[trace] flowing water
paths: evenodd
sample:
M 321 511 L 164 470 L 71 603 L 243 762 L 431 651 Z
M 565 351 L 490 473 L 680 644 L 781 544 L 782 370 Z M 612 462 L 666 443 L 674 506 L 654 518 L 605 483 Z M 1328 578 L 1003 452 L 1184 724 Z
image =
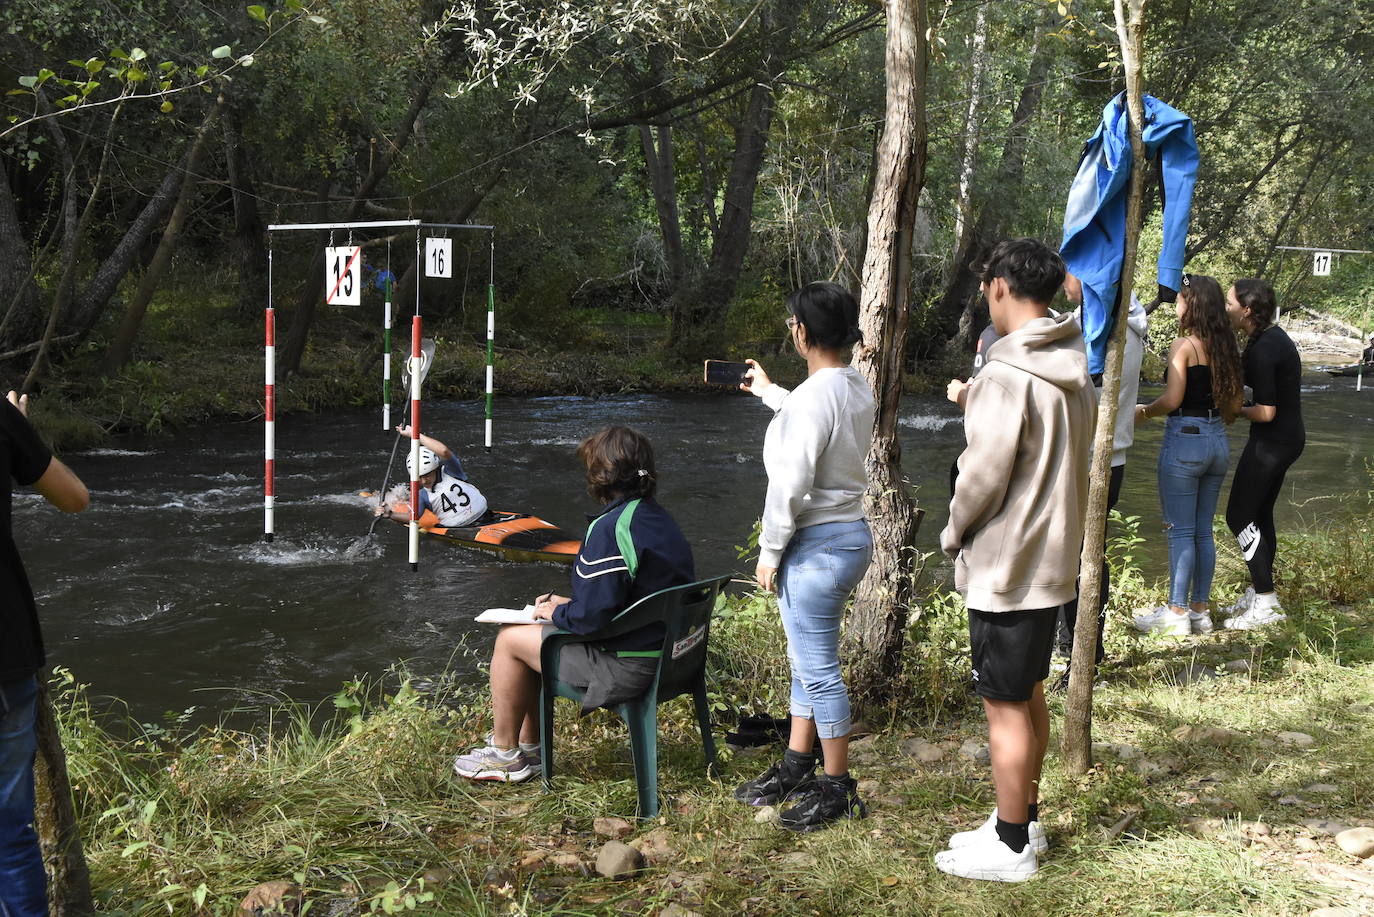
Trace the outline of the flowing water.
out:
M 32 494 L 16 494 L 14 527 L 40 606 L 51 662 L 69 667 L 99 693 L 123 698 L 141 719 L 197 705 L 203 716 L 232 707 L 256 708 L 273 696 L 317 703 L 356 675 L 376 675 L 402 659 L 421 674 L 453 669 L 476 679 L 471 655 L 453 656 L 463 639 L 485 657 L 495 631 L 471 619 L 486 606 L 518 606 L 541 592 L 567 590 L 567 567 L 504 562 L 489 555 L 422 539 L 418 572 L 410 570 L 403 527 L 383 521 L 372 539 L 365 536 L 372 515 L 357 493 L 379 487 L 395 437 L 381 432 L 378 410 L 287 417 L 277 422 L 277 537 L 269 545 L 262 536 L 262 423 L 217 424 L 156 440 L 125 439 L 117 447 L 66 456 L 93 492 L 90 510 L 66 517 Z M 611 422 L 632 424 L 648 433 L 658 453 L 661 502 L 675 515 L 693 545 L 699 574 L 753 570 L 736 556 L 759 514 L 766 483 L 760 451 L 770 413 L 752 396 L 731 393 L 694 396 L 498 398 L 495 447 L 489 455 L 481 449 L 482 410 L 477 402 L 426 404 L 423 425 L 454 448 L 494 508 L 532 512 L 577 532 L 593 506 L 573 452 L 583 436 Z M 1374 391 L 1354 392 L 1354 380 L 1311 376 L 1304 393 L 1308 448 L 1289 476 L 1280 507 L 1281 525 L 1320 520 L 1372 487 L 1363 463 L 1371 453 Z M 949 469 L 964 441 L 955 407 L 934 396 L 904 398 L 900 418 L 904 467 L 927 511 L 918 546 L 936 551 L 947 507 Z M 1142 516 L 1147 573 L 1165 573 L 1153 468 L 1162 428 L 1156 423 L 1142 428 L 1128 464 L 1121 510 Z M 1233 464 L 1243 443 L 1245 423 L 1232 430 Z M 392 477 L 403 475 L 404 443 Z

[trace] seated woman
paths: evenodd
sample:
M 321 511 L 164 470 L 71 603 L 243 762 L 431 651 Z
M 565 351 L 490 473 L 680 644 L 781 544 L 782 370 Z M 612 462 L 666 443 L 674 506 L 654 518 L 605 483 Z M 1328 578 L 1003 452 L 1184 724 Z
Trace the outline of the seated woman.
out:
M 673 518 L 653 498 L 657 482 L 652 446 L 643 434 L 625 426 L 612 426 L 583 440 L 576 454 L 586 467 L 588 492 L 606 507 L 590 523 L 572 573 L 571 598 L 550 594 L 536 599 L 534 617 L 550 622 L 504 626 L 498 635 L 490 668 L 493 728 L 487 744 L 455 758 L 454 772 L 469 779 L 519 782 L 531 778 L 540 767 L 539 728 L 540 646 L 554 627 L 582 635 L 596 633 L 632 603 L 659 590 L 695 581 L 691 548 Z M 664 635 L 663 625 L 652 625 L 598 644 L 576 644 L 563 647 L 559 659 L 559 679 L 584 690 L 583 713 L 641 696 L 653 680 Z

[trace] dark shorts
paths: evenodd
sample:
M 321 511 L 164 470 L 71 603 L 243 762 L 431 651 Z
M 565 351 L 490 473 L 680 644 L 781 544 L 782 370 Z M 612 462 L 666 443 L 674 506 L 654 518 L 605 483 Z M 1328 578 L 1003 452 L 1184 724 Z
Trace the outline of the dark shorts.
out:
M 1048 678 L 1059 607 L 1024 611 L 988 612 L 968 609 L 973 681 L 976 693 L 991 700 L 1018 702 L 1030 701 L 1035 685 Z
M 653 681 L 658 665 L 658 658 L 632 657 L 620 657 L 585 643 L 564 645 L 559 654 L 558 676 L 560 680 L 583 691 L 582 713 L 586 714 L 599 707 L 616 705 L 639 697 L 645 693 Z M 545 638 L 555 629 L 546 628 Z

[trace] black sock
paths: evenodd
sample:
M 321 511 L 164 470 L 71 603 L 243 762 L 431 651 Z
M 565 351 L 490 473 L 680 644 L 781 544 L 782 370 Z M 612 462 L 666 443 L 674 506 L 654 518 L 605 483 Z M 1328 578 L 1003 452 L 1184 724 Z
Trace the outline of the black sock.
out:
M 784 766 L 790 774 L 800 775 L 812 772 L 815 768 L 817 761 L 815 754 L 800 753 L 788 748 L 784 755 Z
M 1028 833 L 1028 823 L 1014 823 L 1008 822 L 999 817 L 996 824 L 996 832 L 1000 840 L 1016 853 L 1020 853 L 1024 851 L 1029 842 Z
M 1028 809 L 1028 820 L 1033 822 L 1039 820 L 1038 811 L 1038 802 L 1029 804 Z

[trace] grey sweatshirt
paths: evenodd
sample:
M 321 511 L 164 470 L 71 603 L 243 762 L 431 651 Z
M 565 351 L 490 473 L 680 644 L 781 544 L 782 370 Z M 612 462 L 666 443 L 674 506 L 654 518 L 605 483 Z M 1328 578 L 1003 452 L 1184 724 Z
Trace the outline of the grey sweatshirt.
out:
M 1065 315 L 1034 319 L 988 348 L 985 365 L 968 390 L 965 430 L 968 446 L 958 460 L 959 476 L 940 546 L 955 561 L 955 583 L 970 608 L 990 612 L 1042 609 L 1073 599 L 1085 519 L 1091 441 L 1096 418 L 1096 396 L 1091 384 L 1079 326 L 1074 314 Z
M 760 564 L 776 568 L 791 537 L 797 529 L 828 522 L 848 522 L 863 518 L 862 495 L 866 486 L 865 460 L 871 444 L 875 402 L 866 380 L 852 367 L 819 369 L 792 392 L 773 383 L 757 393 L 776 413 L 765 434 L 764 461 L 769 480 L 760 536 Z

